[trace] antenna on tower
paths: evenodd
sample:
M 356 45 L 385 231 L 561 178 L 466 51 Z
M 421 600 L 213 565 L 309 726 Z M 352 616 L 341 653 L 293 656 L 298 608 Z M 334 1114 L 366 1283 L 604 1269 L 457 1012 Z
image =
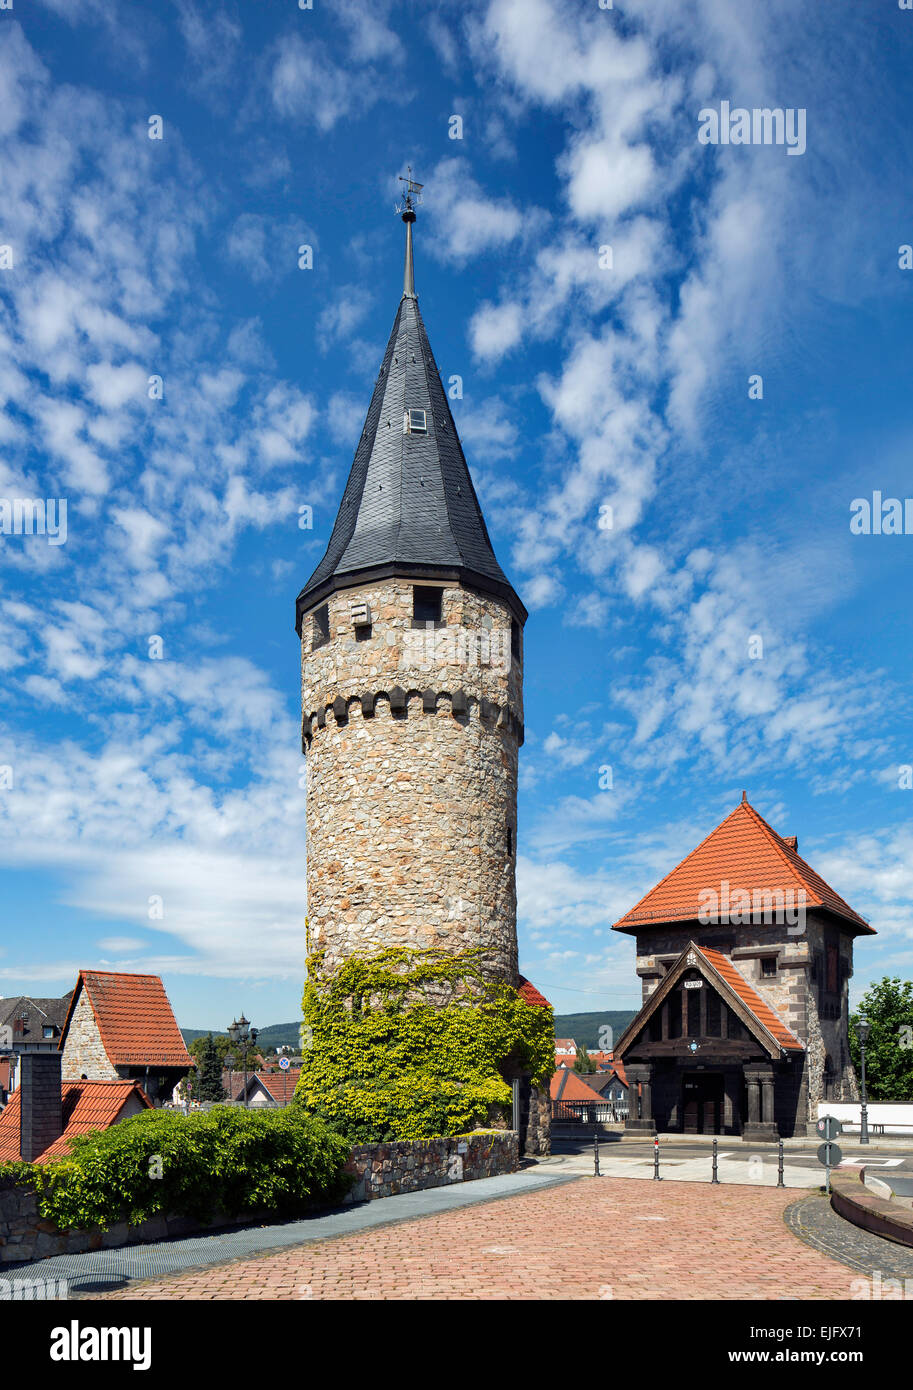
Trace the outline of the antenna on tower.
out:
M 411 166 L 407 166 L 407 176 L 399 176 L 399 180 L 405 185 L 403 200 L 396 208 L 406 226 L 406 246 L 403 297 L 415 298 L 413 263 L 412 232 L 412 224 L 416 221 L 415 207 L 422 202 L 423 184 L 413 181 Z

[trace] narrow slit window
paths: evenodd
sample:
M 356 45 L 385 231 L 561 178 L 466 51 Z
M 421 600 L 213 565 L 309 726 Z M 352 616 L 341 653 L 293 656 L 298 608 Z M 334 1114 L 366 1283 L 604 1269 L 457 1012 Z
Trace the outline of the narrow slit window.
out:
M 330 631 L 328 605 L 323 605 L 314 612 L 312 619 L 312 651 L 316 650 L 330 640 Z

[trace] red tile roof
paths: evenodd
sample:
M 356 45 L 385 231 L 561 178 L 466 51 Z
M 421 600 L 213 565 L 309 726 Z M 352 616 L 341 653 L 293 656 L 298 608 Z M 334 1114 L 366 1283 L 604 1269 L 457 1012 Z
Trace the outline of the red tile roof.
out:
M 750 893 L 805 890 L 807 906 L 828 909 L 866 934 L 875 932 L 800 856 L 795 847 L 795 837 L 781 837 L 745 800 L 616 924 L 613 929 L 625 931 L 668 922 L 698 920 L 702 909 L 700 894 L 710 888 L 720 893 L 722 882 L 728 881 L 732 896 L 740 890 Z
M 602 1099 L 601 1095 L 586 1083 L 579 1074 L 569 1069 L 558 1070 L 553 1074 L 550 1084 L 551 1100 L 574 1101 L 582 1100 L 593 1101 Z
M 255 1075 L 278 1105 L 286 1105 L 292 1100 L 298 1080 L 301 1074 L 300 1069 L 290 1069 L 285 1071 L 269 1072 L 259 1072 Z
M 527 1004 L 534 1006 L 550 1008 L 551 1004 L 525 977 L 519 976 L 518 992 Z
M 803 1052 L 803 1046 L 778 1015 L 747 982 L 728 957 L 718 951 L 705 947 L 694 947 L 725 981 L 767 1031 L 784 1049 Z
M 151 1103 L 137 1081 L 119 1079 L 99 1081 L 62 1081 L 62 1100 L 63 1134 L 35 1160 L 41 1164 L 70 1153 L 69 1140 L 75 1135 L 95 1130 L 106 1130 L 112 1126 L 131 1097 L 135 1095 L 144 1108 L 151 1108 Z M 20 1089 L 10 1095 L 9 1102 L 0 1114 L 0 1161 L 18 1160 L 20 1155 Z
M 71 1001 L 64 1032 L 65 1037 L 81 985 L 85 988 L 98 1025 L 103 1046 L 113 1066 L 130 1066 L 141 1065 L 192 1068 L 193 1062 L 184 1043 L 161 979 L 153 975 L 81 970 Z

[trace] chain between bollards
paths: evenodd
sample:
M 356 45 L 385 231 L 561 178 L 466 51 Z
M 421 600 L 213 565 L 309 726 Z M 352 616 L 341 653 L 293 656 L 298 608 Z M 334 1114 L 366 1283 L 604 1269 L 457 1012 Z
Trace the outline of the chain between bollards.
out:
M 712 1144 L 712 1176 L 711 1180 L 712 1184 L 719 1184 L 718 1171 L 718 1140 L 714 1136 Z
M 594 1128 L 594 1176 L 597 1177 L 601 1176 L 600 1172 L 598 1134 L 598 1130 Z
M 778 1178 L 777 1187 L 785 1187 L 784 1178 L 784 1153 L 782 1137 L 778 1142 Z
M 658 1136 L 654 1138 L 654 1172 L 653 1176 L 654 1180 L 662 1180 L 659 1170 L 659 1143 Z

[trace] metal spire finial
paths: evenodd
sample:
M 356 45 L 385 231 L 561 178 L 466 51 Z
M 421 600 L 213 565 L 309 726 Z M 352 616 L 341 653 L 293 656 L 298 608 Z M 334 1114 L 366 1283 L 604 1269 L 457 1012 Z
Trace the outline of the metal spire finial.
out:
M 412 180 L 411 166 L 407 166 L 407 176 L 398 176 L 405 185 L 403 202 L 395 208 L 406 225 L 406 244 L 403 297 L 415 297 L 413 259 L 412 226 L 416 219 L 415 208 L 422 200 L 423 185 Z

